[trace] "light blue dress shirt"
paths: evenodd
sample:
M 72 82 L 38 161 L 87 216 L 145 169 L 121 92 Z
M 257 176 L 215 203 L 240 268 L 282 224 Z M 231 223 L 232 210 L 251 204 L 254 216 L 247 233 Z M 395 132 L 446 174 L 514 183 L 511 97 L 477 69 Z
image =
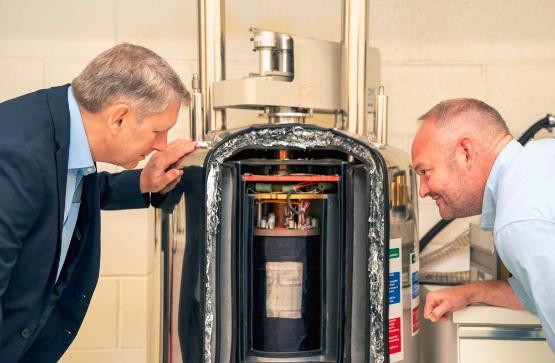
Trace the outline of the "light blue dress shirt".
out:
M 80 205 L 83 181 L 83 177 L 97 171 L 93 161 L 79 108 L 70 86 L 68 89 L 68 100 L 70 116 L 70 136 L 67 179 L 64 214 L 60 255 L 57 277 L 58 278 L 64 263 L 75 227 L 78 215 Z
M 546 139 L 539 141 L 531 141 L 524 147 L 514 140 L 507 145 L 498 156 L 489 175 L 484 194 L 481 224 L 483 229 L 493 231 L 495 243 L 499 256 L 513 276 L 509 280 L 510 285 L 522 303 L 529 311 L 538 316 L 550 348 L 555 352 L 555 140 Z

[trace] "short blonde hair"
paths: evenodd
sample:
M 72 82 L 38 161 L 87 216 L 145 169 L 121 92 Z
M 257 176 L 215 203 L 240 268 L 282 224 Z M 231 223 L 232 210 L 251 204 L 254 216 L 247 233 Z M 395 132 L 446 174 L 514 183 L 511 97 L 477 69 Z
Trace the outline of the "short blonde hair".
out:
M 175 97 L 180 99 L 183 104 L 187 105 L 190 98 L 189 93 L 177 74 L 168 63 L 156 53 L 144 47 L 127 43 L 123 43 L 105 51 L 93 59 L 86 67 L 72 82 L 72 89 L 77 102 L 88 111 L 95 113 L 116 100 L 123 100 L 129 102 L 135 109 L 138 120 L 163 111 Z

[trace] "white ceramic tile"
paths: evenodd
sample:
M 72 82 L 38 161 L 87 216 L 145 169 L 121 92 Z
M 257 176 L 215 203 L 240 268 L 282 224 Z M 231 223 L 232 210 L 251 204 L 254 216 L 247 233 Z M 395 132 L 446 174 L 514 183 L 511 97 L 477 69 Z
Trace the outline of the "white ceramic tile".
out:
M 510 129 L 516 137 L 538 120 L 544 117 L 548 113 L 555 113 L 555 93 L 552 88 L 555 83 L 555 62 L 548 64 L 537 64 L 521 65 L 517 64 L 497 65 L 487 65 L 487 102 L 499 111 L 508 124 Z
M 0 102 L 43 88 L 43 65 L 41 61 L 21 58 L 0 58 Z M 0 38 L 0 45 L 2 42 Z
M 85 318 L 82 326 L 75 340 L 69 349 L 111 348 L 115 348 L 118 344 L 118 299 L 119 284 L 118 280 L 113 278 L 100 278 L 90 304 L 89 309 Z
M 147 305 L 148 312 L 147 317 L 147 357 L 150 357 L 151 361 L 155 363 L 159 359 L 161 338 L 160 337 L 162 329 L 161 309 L 163 293 L 161 285 L 162 262 L 161 264 L 160 250 L 156 255 L 157 260 L 152 273 L 148 275 L 147 296 L 148 296 Z
M 184 104 L 181 109 L 178 116 L 178 120 L 174 127 L 170 131 L 168 139 L 171 140 L 178 138 L 183 138 L 188 137 L 190 130 L 190 123 L 189 106 Z M 192 85 L 191 87 L 193 73 L 197 70 L 195 70 L 196 66 L 195 66 L 190 62 L 182 62 L 170 61 L 170 63 L 183 82 L 190 94 L 192 91 Z
M 263 0 L 261 7 L 261 25 L 265 28 L 281 32 L 294 34 L 298 36 L 339 42 L 341 39 L 341 20 L 343 5 L 341 0 L 305 0 L 301 1 L 291 0 L 282 0 L 278 1 L 268 0 Z
M 418 128 L 417 118 L 423 114 L 440 101 L 451 98 L 463 97 L 484 98 L 484 87 L 485 81 L 481 65 L 426 65 L 382 65 L 382 82 L 385 87 L 385 92 L 388 96 L 389 124 L 389 133 L 393 135 L 406 134 L 414 134 Z
M 152 226 L 152 219 L 148 216 L 154 211 L 151 209 L 132 209 L 134 210 L 114 211 L 101 211 L 102 218 L 101 241 L 102 245 L 101 260 L 101 275 L 106 276 L 135 275 L 146 275 L 152 267 L 148 265 L 151 258 L 148 255 L 153 253 L 154 245 L 154 234 Z
M 151 297 L 147 293 L 148 289 L 147 285 L 148 281 L 146 276 L 137 278 L 122 278 L 120 283 L 121 285 L 121 301 L 119 314 L 120 314 L 121 325 L 120 329 L 121 343 L 122 348 L 146 348 L 147 344 L 147 324 L 150 312 L 147 308 L 147 302 Z
M 378 0 L 370 2 L 369 29 L 369 44 L 379 49 L 382 60 L 402 60 L 407 58 L 408 52 L 408 26 L 409 28 L 408 18 L 409 0 Z
M 468 59 L 472 60 L 505 59 L 553 59 L 555 55 L 555 27 L 552 22 L 555 11 L 555 2 L 548 0 L 495 0 L 485 1 L 477 0 L 455 1 L 410 0 L 410 59 L 436 60 L 443 59 L 455 60 Z
M 262 2 L 258 1 L 244 0 L 226 0 L 225 19 L 225 26 L 226 30 L 225 41 L 225 49 L 226 59 L 256 60 L 257 56 L 252 50 L 252 42 L 249 40 L 252 34 L 248 31 L 252 27 L 263 28 L 262 19 Z
M 117 0 L 117 42 L 123 41 L 142 45 L 151 49 L 164 57 L 172 59 L 197 59 L 197 2 L 190 0 L 185 1 L 173 0 L 163 0 L 159 1 L 147 0 Z
M 115 40 L 115 0 L 102 0 L 91 2 L 64 0 L 58 0 L 53 2 L 26 0 L 16 1 L 0 0 L 0 55 L 62 58 L 67 57 L 76 57 L 91 58 L 114 44 Z
M 410 155 L 410 149 L 408 148 L 407 141 L 407 136 L 404 134 L 389 134 L 388 137 L 388 144 Z
M 136 363 L 140 363 L 153 362 L 146 359 L 146 351 L 143 349 L 117 349 L 107 350 L 102 350 L 70 350 L 61 358 L 60 363 Z
M 51 87 L 66 84 L 71 82 L 86 66 L 93 57 L 89 60 L 81 59 L 74 59 L 70 60 L 62 59 L 54 59 L 46 61 L 45 70 L 45 87 Z

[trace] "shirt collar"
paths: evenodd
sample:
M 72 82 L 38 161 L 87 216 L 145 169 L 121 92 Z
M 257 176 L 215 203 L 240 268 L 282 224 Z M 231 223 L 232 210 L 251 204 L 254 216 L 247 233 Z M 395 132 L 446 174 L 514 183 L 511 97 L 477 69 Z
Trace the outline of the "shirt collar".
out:
M 497 157 L 491 170 L 485 188 L 483 200 L 481 222 L 481 226 L 483 230 L 492 231 L 493 229 L 496 213 L 496 204 L 500 181 L 502 179 L 505 172 L 523 147 L 520 143 L 513 139 L 502 150 Z
M 68 170 L 81 169 L 84 176 L 95 172 L 96 168 L 93 161 L 88 141 L 83 124 L 83 122 L 77 102 L 73 94 L 71 85 L 68 89 L 68 101 L 70 117 L 70 138 L 68 164 Z

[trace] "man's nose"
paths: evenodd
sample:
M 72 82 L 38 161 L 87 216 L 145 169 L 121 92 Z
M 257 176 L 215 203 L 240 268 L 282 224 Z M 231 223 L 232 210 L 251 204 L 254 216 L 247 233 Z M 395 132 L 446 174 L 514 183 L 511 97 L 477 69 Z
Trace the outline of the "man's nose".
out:
M 419 194 L 421 198 L 425 198 L 429 193 L 430 191 L 425 180 L 422 179 L 424 178 L 420 178 L 420 181 Z
M 163 134 L 158 135 L 153 145 L 153 149 L 157 150 L 158 151 L 163 151 L 167 149 L 167 133 L 163 133 Z

